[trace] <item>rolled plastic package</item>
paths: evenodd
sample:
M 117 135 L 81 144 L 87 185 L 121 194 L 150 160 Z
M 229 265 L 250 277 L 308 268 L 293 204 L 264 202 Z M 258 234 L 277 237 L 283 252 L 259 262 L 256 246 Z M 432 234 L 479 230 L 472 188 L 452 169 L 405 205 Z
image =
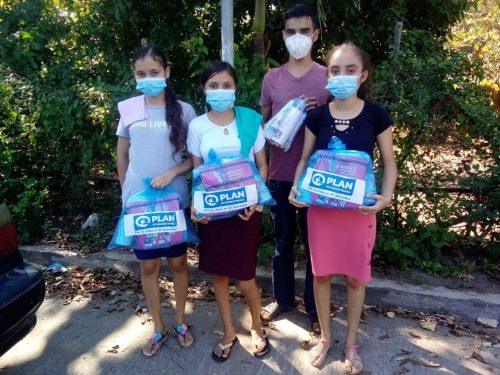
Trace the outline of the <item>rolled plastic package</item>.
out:
M 196 243 L 200 242 L 182 207 L 181 197 L 176 190 L 168 186 L 162 189 L 156 189 L 150 186 L 149 178 L 145 183 L 147 187 L 129 198 L 120 217 L 112 239 L 108 245 L 108 249 L 123 247 L 129 247 L 141 250 L 164 248 L 183 243 Z
M 240 156 L 217 157 L 211 149 L 209 160 L 195 168 L 192 175 L 193 181 L 192 187 L 193 205 L 197 212 L 197 217 L 207 216 L 214 220 L 230 217 L 239 214 L 246 208 L 255 204 L 266 205 L 275 205 L 274 201 L 254 162 L 247 158 Z
M 306 115 L 306 101 L 302 98 L 295 98 L 291 100 L 266 123 L 264 130 L 264 136 L 269 142 L 285 151 L 288 151 L 296 134 L 301 127 Z
M 345 149 L 345 145 L 338 138 L 333 136 L 328 146 L 329 150 L 317 150 L 310 158 L 306 169 L 300 177 L 298 183 L 298 190 L 300 194 L 295 198 L 299 201 L 311 205 L 330 208 L 352 210 L 362 205 L 367 206 L 375 204 L 376 200 L 371 198 L 367 198 L 367 194 L 376 194 L 376 185 L 371 157 L 365 152 Z

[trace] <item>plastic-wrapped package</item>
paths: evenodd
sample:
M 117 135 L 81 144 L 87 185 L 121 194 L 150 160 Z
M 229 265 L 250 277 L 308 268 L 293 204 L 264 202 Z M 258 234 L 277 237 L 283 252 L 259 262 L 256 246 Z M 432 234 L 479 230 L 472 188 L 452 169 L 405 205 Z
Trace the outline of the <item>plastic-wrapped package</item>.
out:
M 301 127 L 306 115 L 306 101 L 302 98 L 295 98 L 284 104 L 286 105 L 266 123 L 264 130 L 264 137 L 272 144 L 286 151 L 289 149 L 296 134 Z
M 168 186 L 162 189 L 156 189 L 150 186 L 148 179 L 145 183 L 147 187 L 129 198 L 123 210 L 108 249 L 112 249 L 120 247 L 131 247 L 135 249 L 144 250 L 168 247 L 185 242 L 198 243 L 199 239 L 193 229 L 190 220 L 187 220 L 186 215 L 182 207 L 180 195 L 172 188 Z
M 244 209 L 254 204 L 267 205 L 275 205 L 274 201 L 254 162 L 242 156 L 216 157 L 212 149 L 210 159 L 193 170 L 192 178 L 193 182 L 192 187 L 193 205 L 197 212 L 198 217 L 207 216 L 213 220 L 225 218 L 239 214 Z
M 376 200 L 365 196 L 369 194 L 376 194 L 376 186 L 372 160 L 366 152 L 345 149 L 345 145 L 338 138 L 333 136 L 328 146 L 329 150 L 317 150 L 310 158 L 306 169 L 300 177 L 298 183 L 299 194 L 296 199 L 301 202 L 312 205 L 331 208 L 344 209 L 355 209 L 362 205 L 367 206 L 375 204 Z

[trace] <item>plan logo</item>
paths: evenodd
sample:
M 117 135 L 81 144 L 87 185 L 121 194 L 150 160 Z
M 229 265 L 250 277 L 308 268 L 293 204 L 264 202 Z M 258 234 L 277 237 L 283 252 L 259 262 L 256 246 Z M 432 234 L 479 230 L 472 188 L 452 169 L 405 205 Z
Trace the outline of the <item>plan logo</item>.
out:
M 354 191 L 356 183 L 356 179 L 341 176 L 319 171 L 314 171 L 311 177 L 311 184 L 315 187 L 325 190 L 335 192 L 339 194 L 352 195 Z
M 237 187 L 239 188 L 228 189 L 221 191 L 215 192 L 211 192 L 205 195 L 204 198 L 205 207 L 209 207 L 209 208 L 229 206 L 235 205 L 247 202 L 247 196 L 246 192 L 245 187 Z
M 135 230 L 141 230 L 155 228 L 162 228 L 177 227 L 177 217 L 176 212 L 156 212 L 152 213 L 143 214 L 139 215 L 134 218 L 134 224 Z
M 326 179 L 324 175 L 316 172 L 312 177 L 312 183 L 317 186 L 321 186 L 321 185 L 325 184 Z
M 144 228 L 148 226 L 151 221 L 151 220 L 148 216 L 144 215 L 140 215 L 135 218 L 135 226 L 139 228 Z
M 213 194 L 208 194 L 204 197 L 204 201 L 206 205 L 206 206 L 213 207 L 215 207 L 219 201 L 219 199 L 217 195 Z

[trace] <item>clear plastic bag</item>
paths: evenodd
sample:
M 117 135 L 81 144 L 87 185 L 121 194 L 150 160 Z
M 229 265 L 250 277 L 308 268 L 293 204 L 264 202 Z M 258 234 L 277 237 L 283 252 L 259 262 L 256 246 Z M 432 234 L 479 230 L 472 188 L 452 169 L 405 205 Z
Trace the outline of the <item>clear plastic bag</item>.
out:
M 264 130 L 264 137 L 272 144 L 286 151 L 290 148 L 293 140 L 301 126 L 306 116 L 306 100 L 303 98 L 295 98 L 284 104 L 286 105 L 266 123 Z
M 124 207 L 108 249 L 123 247 L 131 247 L 135 249 L 144 250 L 169 247 L 178 244 L 187 242 L 192 243 L 198 243 L 199 239 L 193 229 L 191 223 L 187 218 L 185 212 L 182 208 L 181 197 L 174 189 L 168 186 L 162 189 L 156 189 L 150 186 L 150 180 L 145 180 L 146 188 L 130 197 Z
M 206 216 L 214 220 L 234 216 L 240 213 L 246 208 L 254 204 L 265 205 L 275 205 L 274 201 L 254 162 L 247 158 L 241 156 L 217 157 L 211 149 L 210 159 L 193 170 L 193 184 L 192 188 L 193 206 L 196 210 L 198 217 Z
M 300 194 L 295 198 L 299 201 L 307 204 L 324 207 L 342 209 L 355 209 L 362 205 L 367 206 L 375 204 L 376 200 L 371 198 L 367 198 L 367 194 L 376 194 L 376 185 L 372 161 L 369 155 L 362 151 L 346 150 L 344 145 L 335 135 L 328 144 L 329 150 L 317 150 L 310 158 L 306 169 L 299 178 L 298 185 L 298 190 Z

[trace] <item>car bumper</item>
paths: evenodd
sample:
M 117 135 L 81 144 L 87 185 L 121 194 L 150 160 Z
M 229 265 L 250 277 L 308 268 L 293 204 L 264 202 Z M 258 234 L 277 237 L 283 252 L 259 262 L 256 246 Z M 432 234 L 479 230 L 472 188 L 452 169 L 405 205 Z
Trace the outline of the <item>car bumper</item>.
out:
M 12 346 L 26 335 L 33 327 L 36 321 L 36 312 L 43 301 L 45 294 L 45 283 L 41 267 L 28 262 L 24 262 L 13 270 L 0 277 L 0 355 L 6 352 Z

